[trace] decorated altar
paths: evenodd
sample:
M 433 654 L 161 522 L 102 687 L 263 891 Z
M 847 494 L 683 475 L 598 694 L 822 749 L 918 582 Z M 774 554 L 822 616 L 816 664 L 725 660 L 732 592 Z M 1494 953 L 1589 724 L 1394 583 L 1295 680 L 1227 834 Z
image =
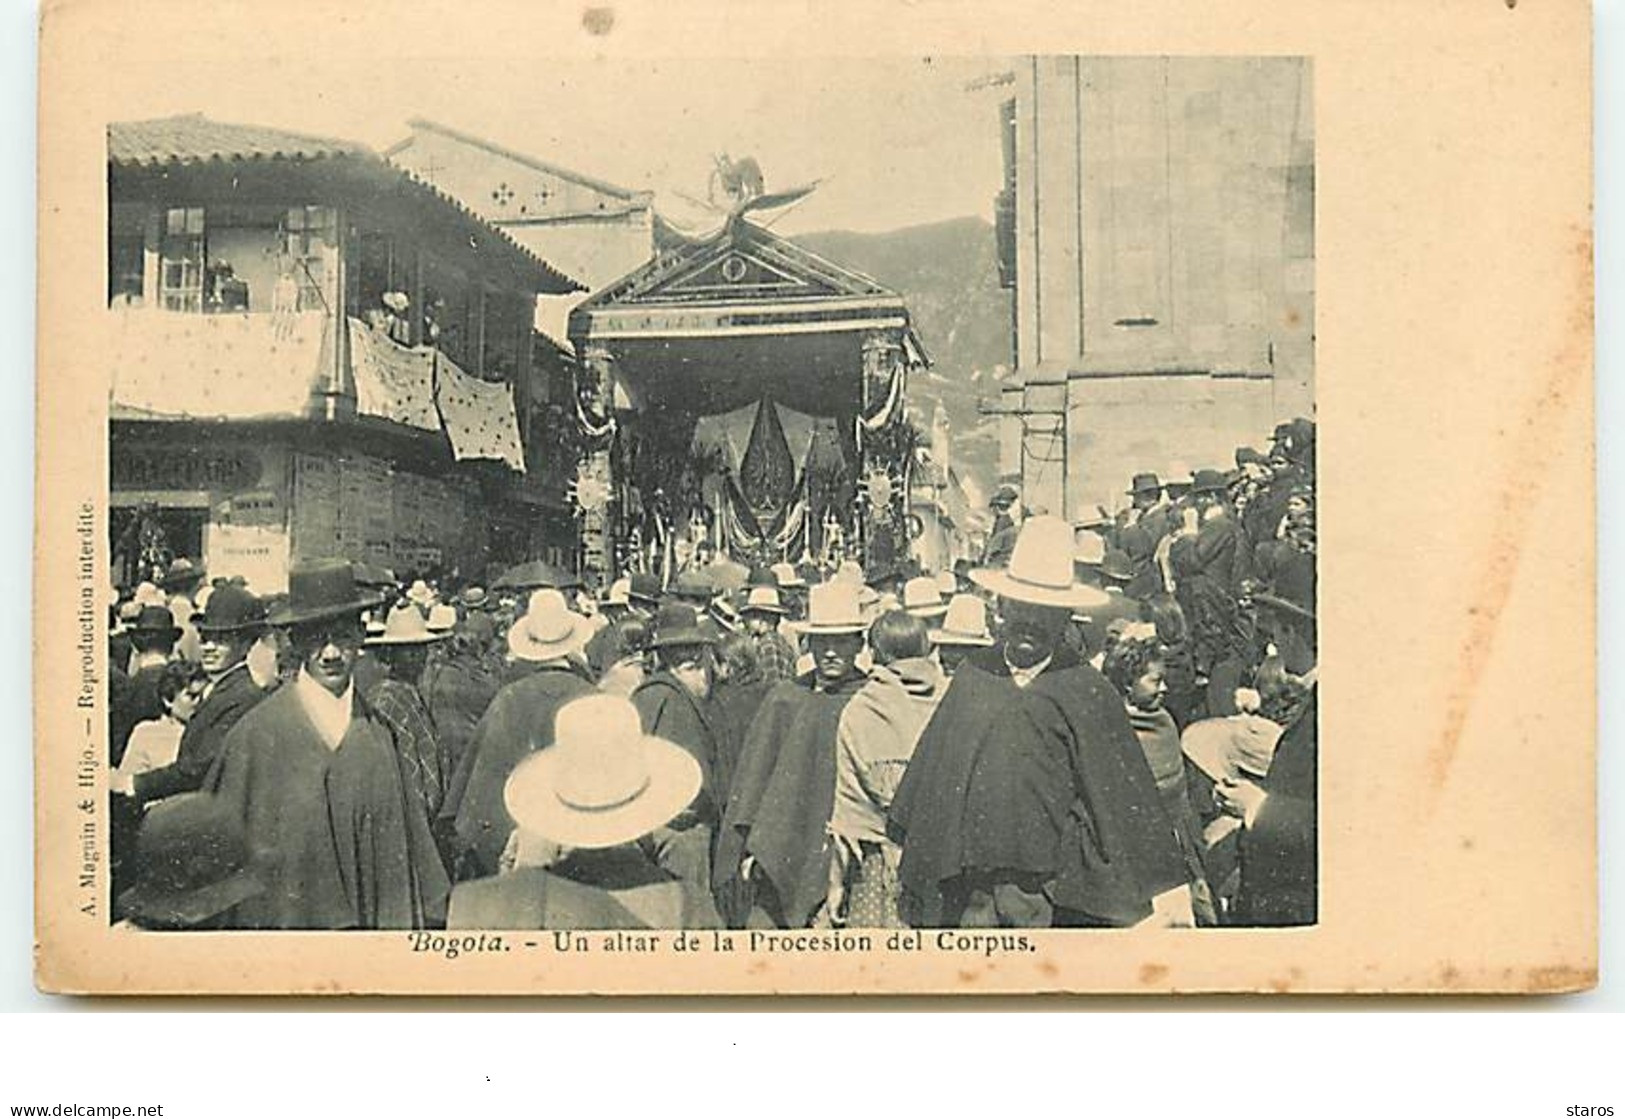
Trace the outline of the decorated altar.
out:
M 571 338 L 581 356 L 579 419 L 590 446 L 575 488 L 587 532 L 599 529 L 602 545 L 588 544 L 587 565 L 602 571 L 679 569 L 709 551 L 748 565 L 788 561 L 826 569 L 854 557 L 878 576 L 906 562 L 908 546 L 907 476 L 916 438 L 904 410 L 909 372 L 928 362 L 902 298 L 868 277 L 826 260 L 736 214 L 716 235 L 670 250 L 583 303 L 570 318 Z

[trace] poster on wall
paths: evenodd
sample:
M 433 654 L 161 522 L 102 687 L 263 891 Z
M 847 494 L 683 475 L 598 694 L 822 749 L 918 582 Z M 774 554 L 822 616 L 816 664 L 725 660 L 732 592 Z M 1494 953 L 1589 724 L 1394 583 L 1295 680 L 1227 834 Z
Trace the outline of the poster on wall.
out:
M 280 528 L 260 525 L 216 524 L 207 528 L 205 544 L 205 568 L 213 578 L 242 577 L 253 592 L 262 595 L 286 592 L 291 543 L 288 533 Z
M 339 555 L 339 465 L 336 459 L 323 455 L 300 453 L 295 455 L 294 463 L 291 529 L 294 554 L 303 559 Z

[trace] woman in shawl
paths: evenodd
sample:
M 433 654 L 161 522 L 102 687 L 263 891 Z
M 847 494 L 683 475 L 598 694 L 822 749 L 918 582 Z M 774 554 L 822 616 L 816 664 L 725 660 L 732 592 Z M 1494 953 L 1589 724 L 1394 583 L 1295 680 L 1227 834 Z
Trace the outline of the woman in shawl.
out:
M 1103 674 L 1123 696 L 1127 715 L 1145 756 L 1158 791 L 1174 827 L 1189 875 L 1193 912 L 1199 925 L 1217 924 L 1217 915 L 1202 859 L 1201 843 L 1202 829 L 1192 805 L 1178 727 L 1163 705 L 1167 690 L 1161 654 L 1153 627 L 1132 625 L 1105 650 Z

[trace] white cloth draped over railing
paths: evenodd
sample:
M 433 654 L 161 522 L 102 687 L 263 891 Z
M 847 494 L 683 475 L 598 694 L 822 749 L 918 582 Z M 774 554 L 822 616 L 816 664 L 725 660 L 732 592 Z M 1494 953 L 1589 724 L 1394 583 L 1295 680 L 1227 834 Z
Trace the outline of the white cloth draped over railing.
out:
M 276 314 L 231 313 L 202 314 L 131 308 L 109 310 L 107 319 L 112 401 L 115 412 L 178 418 L 239 419 L 301 417 L 309 413 L 312 396 L 332 367 L 324 312 Z
M 422 430 L 439 431 L 441 422 L 435 403 L 435 349 L 427 346 L 406 347 L 352 317 L 349 321 L 350 354 L 359 414 L 378 417 Z
M 522 474 L 526 469 L 511 385 L 500 382 L 486 382 L 467 374 L 443 354 L 436 354 L 435 399 L 456 460 L 489 459 L 503 462 Z

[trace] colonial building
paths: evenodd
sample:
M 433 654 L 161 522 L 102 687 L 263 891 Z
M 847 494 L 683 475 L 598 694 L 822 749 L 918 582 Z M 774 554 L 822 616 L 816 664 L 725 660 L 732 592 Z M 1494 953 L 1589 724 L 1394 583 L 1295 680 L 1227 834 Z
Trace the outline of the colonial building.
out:
M 292 560 L 333 554 L 409 572 L 444 572 L 480 579 L 490 565 L 545 554 L 549 546 L 535 410 L 533 306 L 538 293 L 568 293 L 580 284 L 433 186 L 354 143 L 186 116 L 110 126 L 107 347 L 111 360 L 111 496 L 116 576 L 128 582 L 171 555 L 199 556 L 212 575 L 244 575 L 258 591 L 280 590 Z
M 1024 59 L 1015 70 L 1016 96 L 1002 107 L 1007 186 L 998 203 L 1001 275 L 1015 290 L 1015 375 L 1000 394 L 1002 480 L 1020 483 L 1026 504 L 1074 517 L 1098 504 L 1116 506 L 1133 471 L 1230 466 L 1234 447 L 1264 441 L 1277 421 L 1312 413 L 1314 377 L 1314 131 L 1309 63 L 1299 58 L 1039 58 Z

